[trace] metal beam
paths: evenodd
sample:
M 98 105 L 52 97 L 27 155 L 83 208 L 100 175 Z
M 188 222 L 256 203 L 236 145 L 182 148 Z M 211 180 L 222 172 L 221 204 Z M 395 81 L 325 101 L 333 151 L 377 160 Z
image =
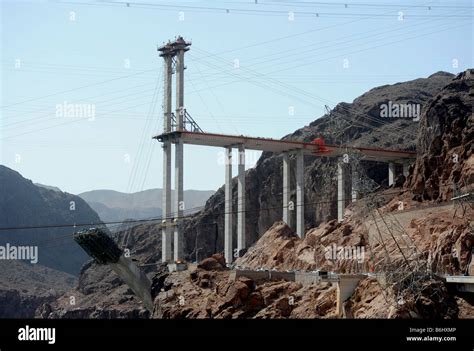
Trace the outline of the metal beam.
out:
M 232 239 L 232 147 L 227 147 L 225 150 L 225 196 L 224 235 L 224 254 L 227 264 L 231 264 L 233 260 Z

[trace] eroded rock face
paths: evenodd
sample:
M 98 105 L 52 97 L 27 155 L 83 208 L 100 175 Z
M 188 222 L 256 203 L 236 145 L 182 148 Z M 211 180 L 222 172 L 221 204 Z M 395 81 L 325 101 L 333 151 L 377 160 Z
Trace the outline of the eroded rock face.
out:
M 364 228 L 356 223 L 338 223 L 335 219 L 308 231 L 304 239 L 299 238 L 291 228 L 281 221 L 275 223 L 247 252 L 244 256 L 236 260 L 235 264 L 240 268 L 251 269 L 274 269 L 282 271 L 289 270 L 330 270 L 344 273 L 355 271 L 356 267 L 361 271 L 365 268 L 355 260 L 351 259 L 346 260 L 336 259 L 332 260 L 333 253 L 337 253 L 337 247 L 358 247 L 365 250 L 366 242 L 364 235 Z
M 236 260 L 236 265 L 243 268 L 255 269 L 262 268 L 269 269 L 273 268 L 282 270 L 287 268 L 288 262 L 295 259 L 296 255 L 296 246 L 301 240 L 289 226 L 285 222 L 279 221 L 274 224 L 259 240 L 255 245 L 250 248 L 244 256 Z
M 29 294 L 24 294 L 17 290 L 0 290 L 0 318 L 33 318 L 38 307 L 45 303 L 54 301 L 59 296 L 56 294 L 52 294 L 48 296 L 36 296 Z
M 14 260 L 0 260 L 0 318 L 34 318 L 37 308 L 43 304 L 52 302 L 75 285 L 76 281 L 75 277 L 63 272 L 58 271 L 44 266 L 30 264 Z
M 208 271 L 220 270 L 224 270 L 226 268 L 226 264 L 224 256 L 222 253 L 217 253 L 208 258 L 206 258 L 200 262 L 200 263 L 197 267 Z
M 406 186 L 417 195 L 417 199 L 443 201 L 450 200 L 453 194 L 453 184 L 474 184 L 474 118 L 472 108 L 474 101 L 474 81 L 473 70 L 469 70 L 459 75 L 432 100 L 421 118 L 419 131 L 417 148 L 418 156 L 413 171 L 407 181 Z
M 458 318 L 459 310 L 456 300 L 452 294 L 448 292 L 446 285 L 442 282 L 440 278 L 434 278 L 422 281 L 420 291 L 415 294 L 411 294 L 404 298 L 403 304 L 396 306 L 389 317 L 394 318 L 412 318 L 435 319 L 447 319 Z
M 421 283 L 420 290 L 412 294 L 406 294 L 402 300 L 398 301 L 393 298 L 394 290 L 383 290 L 375 278 L 367 278 L 359 282 L 359 283 L 353 295 L 345 304 L 345 312 L 347 317 L 354 318 L 412 318 L 435 319 L 445 319 L 458 318 L 459 314 L 459 309 L 458 304 L 453 294 L 449 292 L 445 284 L 439 279 L 427 279 Z M 473 308 L 467 302 L 462 311 L 468 311 Z

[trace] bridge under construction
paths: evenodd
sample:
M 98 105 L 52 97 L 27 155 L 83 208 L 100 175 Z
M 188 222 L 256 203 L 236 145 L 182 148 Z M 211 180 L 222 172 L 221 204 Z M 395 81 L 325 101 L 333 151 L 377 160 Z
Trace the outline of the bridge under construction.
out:
M 163 151 L 163 199 L 162 262 L 180 261 L 184 260 L 183 239 L 183 214 L 184 210 L 183 191 L 184 144 L 224 148 L 225 152 L 225 207 L 224 230 L 224 253 L 227 264 L 231 263 L 234 258 L 233 238 L 232 155 L 233 148 L 238 150 L 237 201 L 237 253 L 246 248 L 245 217 L 245 150 L 255 150 L 283 154 L 283 205 L 282 218 L 289 226 L 294 228 L 300 237 L 304 237 L 304 160 L 305 156 L 338 158 L 337 181 L 337 205 L 338 221 L 343 219 L 345 206 L 351 201 L 357 200 L 358 194 L 356 187 L 358 175 L 356 170 L 351 170 L 343 156 L 350 152 L 357 152 L 363 160 L 387 163 L 389 185 L 395 183 L 397 164 L 402 165 L 404 175 L 408 175 L 408 166 L 416 157 L 416 152 L 373 148 L 328 145 L 318 138 L 312 142 L 273 139 L 269 138 L 219 134 L 203 132 L 184 107 L 184 55 L 192 44 L 180 37 L 157 48 L 164 61 L 164 95 L 163 108 L 164 120 L 163 133 L 153 137 L 162 143 Z M 296 205 L 290 200 L 291 189 L 290 180 L 292 165 L 290 156 L 294 156 L 296 160 Z M 174 159 L 175 195 L 174 204 L 171 204 L 172 150 L 174 144 Z M 172 75 L 176 75 L 175 114 L 172 110 Z

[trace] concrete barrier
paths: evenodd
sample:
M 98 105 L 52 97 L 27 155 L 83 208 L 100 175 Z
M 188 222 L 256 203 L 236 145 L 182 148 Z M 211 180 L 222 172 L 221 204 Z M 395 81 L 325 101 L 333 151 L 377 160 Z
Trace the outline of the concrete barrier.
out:
M 241 277 L 245 277 L 249 278 L 253 280 L 268 280 L 270 279 L 270 275 L 269 271 L 264 271 L 244 270 L 236 270 L 231 272 L 229 276 L 229 280 L 234 281 L 238 278 Z
M 296 272 L 295 275 L 295 282 L 301 283 L 304 286 L 322 282 L 320 275 L 316 273 L 304 272 Z
M 474 293 L 474 276 L 447 276 L 446 278 L 446 282 L 450 284 L 454 284 L 456 287 L 458 291 Z
M 280 280 L 291 281 L 295 281 L 295 272 L 274 271 L 273 271 L 270 271 L 269 274 L 269 279 L 272 280 Z

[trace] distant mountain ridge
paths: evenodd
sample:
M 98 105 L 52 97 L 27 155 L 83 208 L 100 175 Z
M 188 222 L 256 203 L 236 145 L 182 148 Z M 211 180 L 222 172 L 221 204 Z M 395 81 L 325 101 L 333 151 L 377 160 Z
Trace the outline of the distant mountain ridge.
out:
M 114 221 L 119 221 L 127 219 L 143 219 L 162 216 L 162 211 L 161 207 L 162 201 L 162 189 L 156 188 L 133 193 L 125 193 L 112 190 L 95 190 L 77 194 L 90 205 L 99 215 L 102 220 L 107 222 Z M 186 190 L 184 194 L 185 213 L 191 213 L 196 212 L 202 208 L 209 197 L 213 195 L 216 191 Z M 174 197 L 172 193 L 172 201 Z
M 26 179 L 19 173 L 0 164 L 0 227 L 30 227 L 47 226 L 46 228 L 20 229 L 5 230 L 0 233 L 0 245 L 6 244 L 23 246 L 38 246 L 39 264 L 61 271 L 76 275 L 78 274 L 83 264 L 89 259 L 87 255 L 72 239 L 72 233 L 80 229 L 73 224 L 93 224 L 100 223 L 100 219 L 96 212 L 82 199 L 75 195 L 35 185 L 31 180 Z

